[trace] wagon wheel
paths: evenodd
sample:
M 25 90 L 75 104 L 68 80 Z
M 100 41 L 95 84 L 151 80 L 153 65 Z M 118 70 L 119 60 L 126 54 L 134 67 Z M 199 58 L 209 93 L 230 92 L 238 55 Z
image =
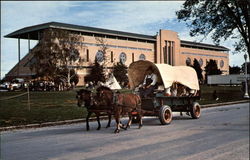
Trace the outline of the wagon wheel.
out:
M 164 107 L 163 105 L 160 109 L 159 114 L 159 118 L 162 125 L 170 124 L 172 120 L 172 111 L 170 107 L 166 105 Z
M 201 108 L 199 104 L 200 103 L 194 102 L 191 107 L 190 109 L 191 117 L 194 119 L 199 119 L 201 115 Z

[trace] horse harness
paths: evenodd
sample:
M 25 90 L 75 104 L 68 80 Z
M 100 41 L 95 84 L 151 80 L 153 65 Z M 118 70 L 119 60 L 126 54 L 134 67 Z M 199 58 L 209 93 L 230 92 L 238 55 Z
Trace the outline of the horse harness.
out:
M 122 96 L 122 100 L 123 99 L 125 95 L 123 94 L 119 94 L 119 92 L 113 92 L 113 105 L 119 106 L 130 107 L 129 105 L 126 105 L 120 102 L 118 98 L 118 96 Z M 138 102 L 137 106 L 141 106 L 141 100 L 140 96 L 136 95 L 139 99 L 139 104 Z

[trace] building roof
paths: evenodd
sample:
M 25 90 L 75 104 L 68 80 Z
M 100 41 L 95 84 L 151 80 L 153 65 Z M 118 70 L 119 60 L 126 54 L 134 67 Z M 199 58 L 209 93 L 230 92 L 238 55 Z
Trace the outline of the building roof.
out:
M 55 22 L 50 22 L 48 23 L 47 23 L 31 26 L 23 28 L 19 30 L 13 32 L 5 36 L 7 38 L 17 38 L 28 39 L 28 35 L 29 33 L 29 38 L 34 40 L 38 40 L 38 33 L 43 30 L 45 29 L 52 28 L 58 28 L 73 31 L 87 33 L 103 34 L 108 35 L 120 37 L 132 38 L 146 40 L 152 41 L 156 41 L 156 40 L 155 36 L 145 35 L 141 34 L 118 31 L 106 29 L 97 28 L 84 26 L 70 24 Z
M 181 45 L 186 46 L 193 48 L 200 48 L 213 50 L 220 51 L 229 51 L 229 49 L 225 47 L 221 46 L 208 44 L 202 43 L 200 43 L 188 41 L 181 40 Z
M 145 40 L 153 42 L 156 42 L 156 36 L 140 34 L 127 32 L 113 30 L 98 28 L 83 26 L 70 24 L 55 22 L 48 22 L 50 23 L 45 23 L 27 27 L 20 29 L 9 34 L 4 36 L 4 37 L 9 38 L 16 38 L 27 39 L 38 40 L 39 38 L 39 33 L 41 33 L 44 29 L 53 28 L 58 28 L 67 30 L 72 31 L 74 31 L 85 34 L 99 34 L 112 36 L 126 38 L 131 38 L 141 40 Z M 194 48 L 200 48 L 221 51 L 229 51 L 229 49 L 225 47 L 207 44 L 188 41 L 181 40 L 181 45 Z

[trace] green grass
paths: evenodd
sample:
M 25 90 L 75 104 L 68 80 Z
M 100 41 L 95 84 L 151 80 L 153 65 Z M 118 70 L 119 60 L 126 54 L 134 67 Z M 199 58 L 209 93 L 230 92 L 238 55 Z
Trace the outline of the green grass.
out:
M 27 102 L 27 95 L 20 97 L 12 99 L 0 101 L 0 127 L 4 127 L 8 126 L 29 124 L 40 123 L 65 120 L 82 118 L 86 117 L 86 109 L 77 107 L 75 97 L 77 92 L 73 91 L 64 91 L 62 92 L 30 92 L 30 111 Z M 239 86 L 234 87 L 214 86 L 201 86 L 202 95 L 199 103 L 204 104 L 217 103 L 230 101 L 241 100 L 243 95 Z M 11 96 L 20 94 L 25 92 L 0 92 L 0 99 Z M 216 90 L 219 98 L 218 102 L 212 99 L 212 94 L 214 90 Z M 128 90 L 124 90 L 121 92 L 129 92 Z
M 218 103 L 225 102 L 235 101 L 239 100 L 243 100 L 243 93 L 241 90 L 241 86 L 209 86 L 203 85 L 205 86 L 201 86 L 201 99 L 199 102 L 201 105 L 206 104 Z M 212 96 L 214 91 L 215 89 L 217 93 L 217 95 L 219 99 L 218 101 L 214 100 Z
M 86 114 L 86 110 L 82 108 L 77 107 L 76 102 L 75 95 L 75 91 L 66 91 L 64 92 L 30 92 L 30 111 L 27 102 L 27 95 L 13 99 L 1 101 L 0 112 L 0 125 L 1 127 L 5 126 L 25 124 L 36 123 L 41 123 L 46 122 L 66 120 L 70 119 L 83 118 Z M 1 98 L 6 97 L 17 94 L 20 94 L 20 92 L 7 92 L 5 93 L 1 93 Z

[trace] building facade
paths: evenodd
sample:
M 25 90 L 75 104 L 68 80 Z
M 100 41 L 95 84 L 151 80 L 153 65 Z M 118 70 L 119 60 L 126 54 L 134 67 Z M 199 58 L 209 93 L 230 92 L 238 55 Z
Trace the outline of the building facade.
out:
M 77 72 L 80 77 L 79 81 L 79 85 L 84 85 L 84 78 L 88 73 L 89 69 L 96 59 L 101 63 L 103 60 L 103 54 L 100 50 L 100 45 L 97 40 L 97 38 L 104 40 L 108 48 L 107 52 L 107 56 L 110 66 L 118 62 L 123 62 L 127 67 L 131 63 L 138 60 L 147 60 L 156 63 L 163 63 L 175 66 L 192 64 L 194 59 L 198 60 L 203 70 L 207 62 L 211 59 L 216 60 L 219 69 L 222 70 L 223 74 L 229 74 L 229 49 L 222 46 L 218 46 L 181 40 L 178 36 L 178 33 L 170 30 L 160 30 L 158 34 L 154 35 L 145 35 L 133 33 L 110 30 L 76 25 L 54 22 L 41 24 L 20 29 L 5 36 L 7 38 L 18 38 L 19 49 L 20 47 L 20 39 L 28 39 L 28 45 L 30 47 L 29 40 L 38 40 L 39 42 L 43 30 L 50 28 L 56 28 L 66 30 L 79 35 L 83 36 L 84 41 L 76 43 L 83 46 L 80 50 L 80 55 L 83 60 L 81 68 Z M 35 48 L 30 49 L 30 53 L 23 57 L 6 75 L 5 79 L 16 77 L 30 77 L 36 74 L 30 70 L 29 65 L 33 61 L 32 54 L 32 50 L 35 50 L 37 46 L 33 47 Z M 18 53 L 20 54 L 20 48 Z

